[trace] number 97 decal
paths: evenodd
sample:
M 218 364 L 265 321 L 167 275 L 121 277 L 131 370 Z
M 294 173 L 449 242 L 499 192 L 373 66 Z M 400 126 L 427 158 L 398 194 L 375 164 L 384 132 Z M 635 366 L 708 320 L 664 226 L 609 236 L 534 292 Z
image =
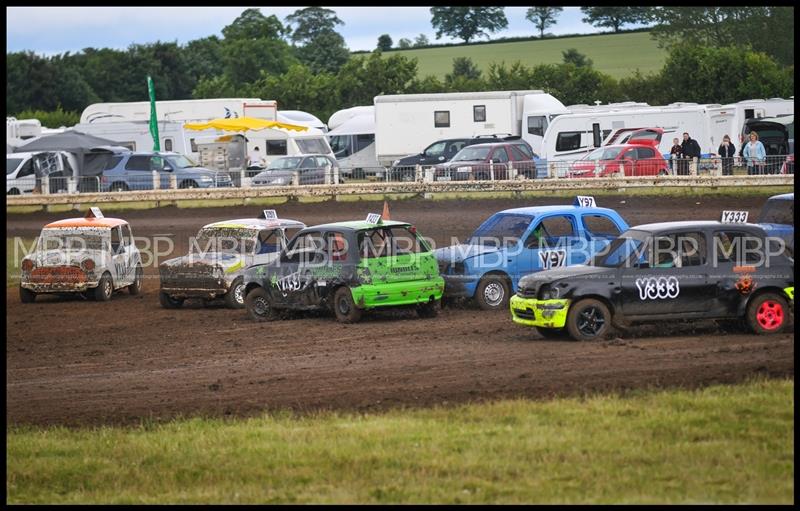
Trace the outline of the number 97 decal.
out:
M 676 298 L 680 292 L 678 279 L 673 276 L 668 277 L 659 277 L 637 278 L 635 282 L 639 292 L 639 296 L 640 300 L 653 299 L 667 299 Z

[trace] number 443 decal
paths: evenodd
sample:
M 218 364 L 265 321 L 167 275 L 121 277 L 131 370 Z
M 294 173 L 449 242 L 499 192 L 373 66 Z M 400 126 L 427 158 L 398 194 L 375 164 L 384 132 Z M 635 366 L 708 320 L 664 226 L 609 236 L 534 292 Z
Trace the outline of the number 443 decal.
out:
M 562 267 L 566 265 L 566 250 L 541 250 L 539 253 L 539 257 L 542 269 L 549 269 L 558 267 Z
M 637 278 L 635 282 L 639 292 L 639 297 L 641 300 L 652 299 L 660 299 L 675 298 L 680 294 L 679 281 L 675 276 L 668 277 L 657 277 Z

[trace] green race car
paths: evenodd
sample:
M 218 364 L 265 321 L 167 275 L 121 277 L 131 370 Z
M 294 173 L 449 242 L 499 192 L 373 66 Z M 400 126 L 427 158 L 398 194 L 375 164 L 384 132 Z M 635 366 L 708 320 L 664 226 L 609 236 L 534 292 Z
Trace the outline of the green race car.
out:
M 411 224 L 397 221 L 383 221 L 378 214 L 370 214 L 365 221 L 340 222 L 308 227 L 297 234 L 276 260 L 266 264 L 254 265 L 246 270 L 244 278 L 246 307 L 251 317 L 257 320 L 276 320 L 278 310 L 300 310 L 331 309 L 340 322 L 350 323 L 360 320 L 363 311 L 377 308 L 401 306 L 414 306 L 421 317 L 432 317 L 436 315 L 445 284 L 438 272 L 437 261 L 430 247 Z

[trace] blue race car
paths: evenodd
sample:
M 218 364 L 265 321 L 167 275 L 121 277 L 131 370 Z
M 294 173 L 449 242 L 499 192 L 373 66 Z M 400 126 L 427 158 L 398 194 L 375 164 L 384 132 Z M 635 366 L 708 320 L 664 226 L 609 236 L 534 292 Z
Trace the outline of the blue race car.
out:
M 770 197 L 762 209 L 757 223 L 765 230 L 768 236 L 773 236 L 783 238 L 791 254 L 793 254 L 794 240 L 794 193 L 787 193 Z
M 617 212 L 611 209 L 597 207 L 592 197 L 578 197 L 573 205 L 545 206 L 517 208 L 497 212 L 479 226 L 465 243 L 435 250 L 440 272 L 445 281 L 444 297 L 448 299 L 457 298 L 475 299 L 480 307 L 487 310 L 507 309 L 509 297 L 518 290 L 519 280 L 525 275 L 546 269 L 585 263 L 596 253 L 627 229 L 628 225 Z

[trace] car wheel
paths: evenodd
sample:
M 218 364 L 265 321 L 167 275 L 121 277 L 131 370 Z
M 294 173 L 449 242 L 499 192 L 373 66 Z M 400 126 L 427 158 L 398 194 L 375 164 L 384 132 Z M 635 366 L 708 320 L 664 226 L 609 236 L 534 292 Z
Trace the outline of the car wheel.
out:
M 507 308 L 509 299 L 510 287 L 507 279 L 498 275 L 490 275 L 482 278 L 477 286 L 475 297 L 478 304 L 483 310 L 495 310 Z
M 128 191 L 129 187 L 124 183 L 116 182 L 118 183 L 113 183 L 110 188 L 110 191 L 115 192 Z
M 245 308 L 245 300 L 244 296 L 245 288 L 242 277 L 237 277 L 234 281 L 225 296 L 225 302 L 228 308 L 237 309 Z
M 548 339 L 566 339 L 568 332 L 563 328 L 552 328 L 538 327 L 534 327 L 535 331 L 540 334 L 543 338 Z
M 245 305 L 251 318 L 257 321 L 272 321 L 276 319 L 277 315 L 274 308 L 270 305 L 268 295 L 265 289 L 261 287 L 259 287 L 246 294 L 245 301 Z
M 134 296 L 140 294 L 142 288 L 143 278 L 143 271 L 141 265 L 137 264 L 135 271 L 135 275 L 134 282 L 128 286 L 129 293 Z
M 787 301 L 777 293 L 768 292 L 759 295 L 752 299 L 747 307 L 746 318 L 748 325 L 755 333 L 760 335 L 767 334 L 779 333 L 783 331 L 788 321 L 789 310 Z
M 199 186 L 195 181 L 191 180 L 187 180 L 180 183 L 179 188 L 183 189 L 198 188 Z
M 435 300 L 430 300 L 429 302 L 422 304 L 417 305 L 416 309 L 417 313 L 420 318 L 433 318 L 437 316 L 440 308 L 439 302 Z
M 159 301 L 163 308 L 170 309 L 176 309 L 182 307 L 184 300 L 183 298 L 174 298 L 164 291 L 159 291 Z
M 574 304 L 570 309 L 567 316 L 566 326 L 569 334 L 573 339 L 580 341 L 589 341 L 602 339 L 608 334 L 611 328 L 612 317 L 608 307 L 601 301 L 594 299 L 583 299 Z
M 334 295 L 334 312 L 338 321 L 344 323 L 354 323 L 360 321 L 362 314 L 362 310 L 357 307 L 352 297 L 351 291 L 348 287 L 345 286 L 338 288 Z
M 22 303 L 31 303 L 35 302 L 37 294 L 32 291 L 22 287 L 19 288 L 20 299 Z
M 102 275 L 97 287 L 94 290 L 94 299 L 97 301 L 107 301 L 111 298 L 113 291 L 113 282 L 110 274 L 107 272 Z
M 16 188 L 11 188 L 7 193 L 7 195 L 20 195 L 20 191 Z

